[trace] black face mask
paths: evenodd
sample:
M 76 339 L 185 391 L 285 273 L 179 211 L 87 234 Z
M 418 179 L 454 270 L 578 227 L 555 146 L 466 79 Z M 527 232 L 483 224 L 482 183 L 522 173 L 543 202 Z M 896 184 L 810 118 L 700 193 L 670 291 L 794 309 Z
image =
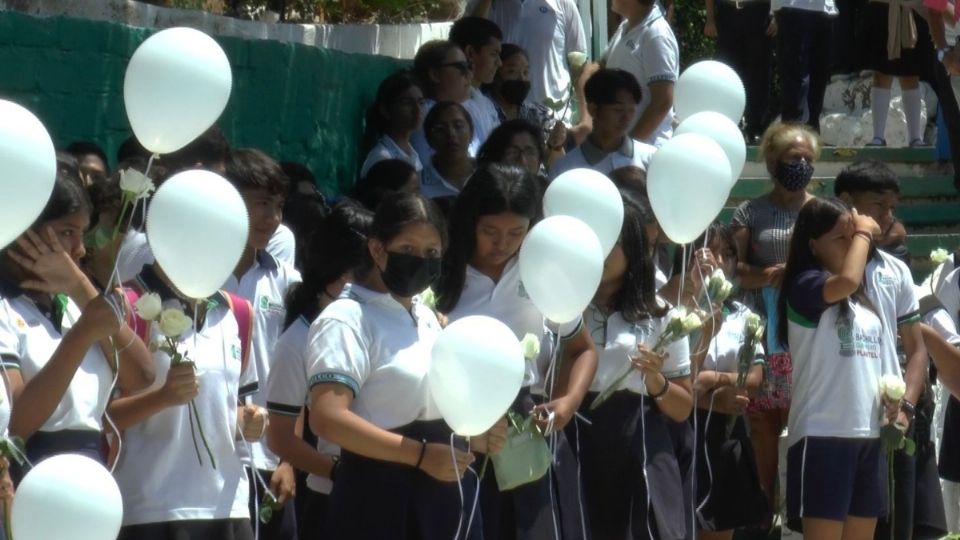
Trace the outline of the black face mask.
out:
M 802 191 L 811 182 L 814 172 L 814 166 L 805 159 L 791 162 L 778 162 L 776 173 L 777 179 L 788 191 L 795 192 Z
M 423 291 L 435 281 L 440 274 L 441 260 L 438 256 L 430 258 L 392 252 L 388 252 L 386 268 L 380 273 L 384 282 L 389 291 L 399 297 L 411 297 Z
M 529 94 L 531 87 L 530 81 L 516 80 L 506 80 L 501 83 L 500 94 L 507 103 L 514 105 L 521 105 Z

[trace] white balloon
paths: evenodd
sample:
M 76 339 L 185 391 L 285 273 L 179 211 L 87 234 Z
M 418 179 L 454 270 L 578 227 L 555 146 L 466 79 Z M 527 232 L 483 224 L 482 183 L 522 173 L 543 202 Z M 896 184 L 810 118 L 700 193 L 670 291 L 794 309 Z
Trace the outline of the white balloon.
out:
M 719 112 L 738 125 L 744 112 L 746 101 L 745 90 L 741 79 L 733 69 L 721 62 L 706 60 L 691 65 L 680 76 L 674 89 L 674 105 L 677 116 L 682 121 L 699 112 L 708 111 Z
M 119 533 L 123 511 L 121 493 L 111 474 L 99 463 L 87 457 L 74 454 L 61 454 L 46 459 L 32 468 L 17 487 L 12 507 L 12 536 L 18 540 L 46 540 L 61 539 L 82 540 L 114 540 Z
M 40 214 L 48 201 L 56 179 L 56 158 L 54 146 L 43 124 L 28 110 L 13 102 L 0 99 L 0 249 L 4 248 L 30 227 Z
M 602 274 L 604 259 L 600 243 L 595 233 L 581 220 L 568 216 L 550 216 L 536 224 L 527 235 L 520 249 L 519 260 L 522 281 L 525 291 L 547 319 L 560 324 L 572 321 L 582 314 L 597 290 Z
M 199 299 L 209 297 L 222 287 L 235 268 L 246 246 L 249 228 L 247 211 L 242 197 L 230 183 L 215 173 L 203 170 L 189 170 L 178 174 L 165 181 L 154 195 L 148 208 L 146 223 L 147 238 L 156 260 L 177 289 L 190 298 Z
M 520 390 L 523 378 L 525 363 L 520 344 L 513 331 L 502 322 L 488 316 L 468 316 L 453 322 L 444 329 L 433 346 L 428 381 L 431 394 L 444 419 L 457 435 L 476 436 L 486 432 L 505 414 Z
M 679 124 L 674 133 L 678 135 L 688 133 L 695 133 L 709 137 L 720 145 L 728 159 L 731 170 L 731 186 L 736 183 L 744 167 L 746 158 L 746 143 L 740 130 L 736 124 L 725 116 L 717 112 L 709 111 L 705 111 L 694 114 Z
M 659 224 L 670 239 L 677 243 L 688 243 L 694 241 L 709 225 L 724 207 L 731 188 L 729 163 L 723 149 L 711 139 L 703 135 L 692 133 L 686 133 L 674 137 L 665 143 L 653 156 L 648 168 L 647 189 L 650 202 Z
M 124 80 L 124 99 L 127 115 L 134 133 L 142 145 L 152 152 L 162 154 L 178 150 L 199 136 L 217 120 L 228 102 L 232 85 L 232 73 L 228 59 L 218 43 L 203 32 L 190 28 L 178 27 L 160 31 L 146 39 L 136 50 L 129 61 Z
M 560 175 L 550 183 L 544 195 L 543 208 L 545 216 L 565 215 L 577 218 L 587 224 L 597 236 L 601 245 L 601 250 L 604 257 L 609 254 L 619 237 L 622 228 L 624 212 L 622 197 L 616 186 L 606 175 L 591 169 L 582 168 L 567 171 Z

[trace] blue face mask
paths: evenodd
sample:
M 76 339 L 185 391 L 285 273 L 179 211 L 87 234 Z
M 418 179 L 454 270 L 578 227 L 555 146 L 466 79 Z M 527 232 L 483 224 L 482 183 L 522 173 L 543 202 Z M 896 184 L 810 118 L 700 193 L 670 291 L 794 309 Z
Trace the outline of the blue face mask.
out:
M 776 179 L 787 190 L 792 192 L 803 191 L 812 179 L 814 171 L 814 166 L 805 159 L 801 158 L 800 160 L 787 162 L 782 161 L 777 164 L 776 173 Z

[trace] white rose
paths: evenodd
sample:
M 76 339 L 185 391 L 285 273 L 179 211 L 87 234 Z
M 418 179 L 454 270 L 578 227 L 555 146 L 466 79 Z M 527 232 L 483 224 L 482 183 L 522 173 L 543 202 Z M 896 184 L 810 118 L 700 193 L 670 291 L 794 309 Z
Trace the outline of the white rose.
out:
M 149 321 L 156 320 L 160 315 L 162 311 L 161 297 L 156 293 L 148 293 L 148 294 L 141 296 L 137 301 L 134 306 L 135 311 L 140 318 Z
M 944 263 L 949 257 L 949 253 L 946 249 L 940 248 L 932 250 L 929 256 L 931 262 L 938 265 Z
M 687 313 L 683 318 L 681 322 L 683 331 L 684 334 L 688 334 L 696 329 L 701 327 L 702 323 L 700 318 L 694 313 Z
M 574 51 L 567 54 L 567 59 L 570 69 L 574 74 L 579 73 L 583 69 L 587 62 L 588 58 L 584 52 Z
M 182 310 L 171 308 L 161 311 L 159 322 L 160 330 L 163 335 L 170 338 L 176 338 L 183 334 L 188 329 L 192 327 L 193 323 L 192 319 L 186 315 Z
M 900 376 L 892 374 L 885 374 L 880 379 L 880 389 L 881 395 L 892 401 L 899 401 L 904 395 L 906 390 L 905 383 Z
M 763 326 L 762 319 L 756 314 L 752 312 L 745 317 L 745 334 L 759 341 L 762 337 L 764 327 Z
M 141 199 L 146 197 L 155 190 L 155 186 L 149 178 L 139 171 L 133 168 L 128 168 L 120 172 L 120 186 L 121 190 L 128 193 L 133 200 Z
M 523 355 L 526 361 L 533 361 L 539 356 L 540 350 L 540 341 L 538 337 L 528 332 L 521 341 L 520 344 Z

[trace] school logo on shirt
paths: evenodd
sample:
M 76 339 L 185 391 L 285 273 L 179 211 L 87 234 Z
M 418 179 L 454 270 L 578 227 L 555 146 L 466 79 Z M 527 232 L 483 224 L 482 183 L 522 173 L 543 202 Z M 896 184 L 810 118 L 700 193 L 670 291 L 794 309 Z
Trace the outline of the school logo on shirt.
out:
M 234 360 L 240 360 L 241 356 L 241 347 L 235 344 L 231 345 L 231 354 Z
M 626 45 L 631 51 L 636 49 L 637 47 L 636 43 L 631 39 L 626 41 Z
M 22 331 L 26 329 L 27 325 L 25 320 L 22 318 L 18 317 L 15 323 L 18 329 Z
M 281 304 L 271 301 L 270 297 L 266 295 L 261 295 L 258 300 L 257 305 L 258 310 L 263 311 L 270 311 L 280 313 L 285 313 L 285 307 Z
M 549 10 L 546 6 L 541 6 L 539 9 L 540 12 L 544 14 L 546 14 L 550 11 Z
M 857 356 L 865 358 L 879 358 L 881 339 L 880 335 L 874 336 L 868 335 L 860 331 L 855 329 L 847 322 L 840 322 L 837 327 L 837 332 L 840 345 L 839 353 L 841 357 L 850 357 Z
M 890 286 L 894 286 L 897 281 L 895 277 L 889 274 L 882 272 L 878 273 L 878 281 L 880 285 L 885 287 Z

